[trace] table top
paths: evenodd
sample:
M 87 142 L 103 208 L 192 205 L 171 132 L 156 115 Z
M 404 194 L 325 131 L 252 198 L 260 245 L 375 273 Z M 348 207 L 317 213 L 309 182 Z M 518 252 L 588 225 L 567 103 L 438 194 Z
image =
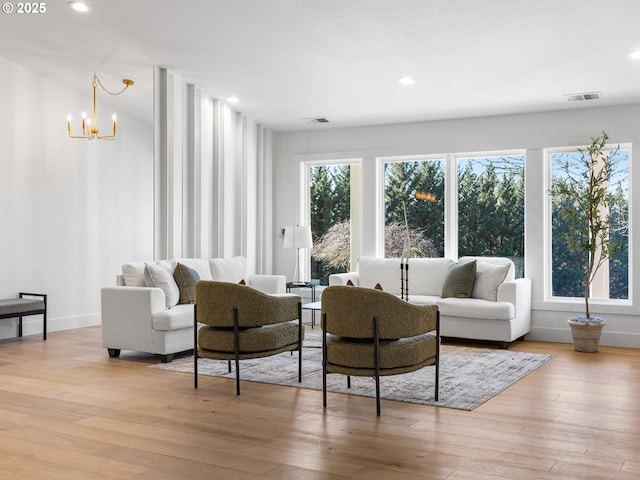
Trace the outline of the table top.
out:
M 315 302 L 307 303 L 302 305 L 303 310 L 304 309 L 313 310 L 321 310 L 321 301 L 317 301 Z

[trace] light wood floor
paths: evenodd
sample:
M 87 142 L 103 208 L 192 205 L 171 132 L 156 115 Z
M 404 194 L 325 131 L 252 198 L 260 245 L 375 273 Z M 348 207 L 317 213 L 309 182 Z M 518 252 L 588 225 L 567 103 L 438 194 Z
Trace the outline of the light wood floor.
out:
M 192 375 L 146 368 L 158 358 L 124 351 L 120 359 L 110 359 L 100 345 L 99 327 L 51 333 L 45 343 L 38 335 L 0 342 L 0 478 L 4 480 L 145 479 L 151 480 L 202 479 L 248 480 L 271 479 L 386 479 L 508 480 L 549 479 L 640 479 L 640 350 L 602 347 L 598 354 L 578 354 L 571 345 L 530 342 L 518 343 L 511 349 L 555 354 L 551 361 L 472 412 L 387 401 L 382 402 L 382 417 L 376 418 L 374 399 L 329 393 L 329 408 L 323 412 L 321 392 L 249 382 L 243 383 L 241 396 L 236 397 L 233 380 L 201 376 L 199 390 L 193 390 Z

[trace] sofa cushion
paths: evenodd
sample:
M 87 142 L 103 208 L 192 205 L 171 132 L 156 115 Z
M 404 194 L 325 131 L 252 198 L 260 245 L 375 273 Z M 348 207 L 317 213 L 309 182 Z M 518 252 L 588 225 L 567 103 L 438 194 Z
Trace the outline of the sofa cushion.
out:
M 213 280 L 211 272 L 210 262 L 206 259 L 194 258 L 176 258 L 171 261 L 174 269 L 179 263 L 194 270 L 199 274 L 200 280 L 205 280 L 209 281 Z
M 381 288 L 387 292 L 398 295 L 401 293 L 401 281 L 400 258 L 395 258 L 360 257 L 358 263 L 359 287 L 374 288 L 376 284 L 380 284 Z
M 508 265 L 501 265 L 486 263 L 488 262 L 476 261 L 476 277 L 472 297 L 497 302 L 497 294 L 498 288 L 504 281 L 509 269 Z
M 455 264 L 454 260 L 447 258 L 409 258 L 409 279 L 408 286 L 410 296 L 419 295 L 440 296 L 442 292 L 442 288 L 444 281 L 451 266 Z
M 168 331 L 186 328 L 193 328 L 194 322 L 194 318 L 193 305 L 189 304 L 183 304 L 181 305 L 177 305 L 169 310 L 167 310 L 155 313 L 152 318 L 152 326 L 153 330 Z
M 212 280 L 225 282 L 238 283 L 243 279 L 248 278 L 247 262 L 245 257 L 239 256 L 228 258 L 216 258 L 210 259 L 210 267 L 212 276 Z
M 122 272 L 125 286 L 146 287 L 144 276 L 145 264 L 144 262 L 131 262 L 122 265 Z
M 192 304 L 195 300 L 195 284 L 201 279 L 197 271 L 182 264 L 183 263 L 178 263 L 173 273 L 173 275 L 179 290 L 179 304 Z
M 456 264 L 451 267 L 443 284 L 441 297 L 446 298 L 451 297 L 460 298 L 468 298 L 472 296 L 476 273 L 476 261 L 472 261 L 466 263 Z
M 509 321 L 515 317 L 515 310 L 514 305 L 508 302 L 493 302 L 485 300 L 472 298 L 442 298 L 437 302 L 441 317 L 455 317 L 485 320 L 500 320 Z
M 178 287 L 174 279 L 170 263 L 167 261 L 160 261 L 158 262 L 150 262 L 145 264 L 145 274 L 144 272 L 145 284 L 148 287 L 155 287 L 159 288 L 164 292 L 165 298 L 165 305 L 168 310 L 177 304 L 179 300 L 180 294 Z
M 438 295 L 415 295 L 410 291 L 409 299 L 409 303 L 416 305 L 436 305 L 442 298 Z

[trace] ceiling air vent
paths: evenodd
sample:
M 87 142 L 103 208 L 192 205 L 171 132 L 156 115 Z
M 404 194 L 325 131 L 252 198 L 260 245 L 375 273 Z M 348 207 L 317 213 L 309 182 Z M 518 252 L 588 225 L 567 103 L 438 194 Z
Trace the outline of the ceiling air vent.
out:
M 601 99 L 601 92 L 586 92 L 588 93 L 566 94 L 565 95 L 568 101 L 577 101 L 592 100 L 596 100 Z
M 302 119 L 305 123 L 310 124 L 322 124 L 329 123 L 329 120 L 325 117 L 312 117 L 310 118 L 304 118 Z

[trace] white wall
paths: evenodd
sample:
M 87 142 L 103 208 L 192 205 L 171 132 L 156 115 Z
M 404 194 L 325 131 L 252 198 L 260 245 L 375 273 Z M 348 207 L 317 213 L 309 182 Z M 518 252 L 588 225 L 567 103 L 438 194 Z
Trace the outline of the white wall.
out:
M 322 128 L 317 130 L 274 134 L 274 233 L 286 225 L 295 225 L 302 217 L 299 200 L 300 162 L 321 159 L 363 158 L 363 206 L 375 203 L 372 182 L 365 179 L 375 179 L 376 157 L 398 155 L 476 152 L 526 148 L 526 218 L 525 235 L 526 275 L 533 281 L 533 330 L 529 338 L 549 341 L 570 342 L 571 338 L 566 321 L 571 314 L 581 312 L 582 302 L 549 302 L 543 292 L 544 220 L 543 148 L 586 145 L 591 137 L 606 131 L 612 144 L 640 142 L 640 105 L 605 108 L 589 108 L 541 113 L 341 129 Z M 603 334 L 602 344 L 640 347 L 640 268 L 632 271 L 631 296 L 635 302 L 629 306 L 600 306 L 594 301 L 593 310 L 606 316 L 608 323 Z M 293 258 L 278 239 L 274 238 L 274 273 L 289 274 L 293 271 Z M 636 167 L 640 157 L 640 144 L 635 144 L 631 164 L 633 194 L 636 202 L 640 195 L 640 169 Z M 369 214 L 364 212 L 363 254 L 376 252 Z M 640 238 L 640 211 L 631 209 L 632 238 Z
M 89 80 L 86 92 L 79 93 L 21 66 L 0 57 L 0 267 L 0 298 L 16 297 L 19 291 L 42 292 L 48 294 L 50 331 L 100 324 L 100 288 L 113 284 L 123 262 L 153 258 L 153 127 L 118 112 L 118 138 L 114 141 L 68 139 L 66 129 L 66 115 L 72 113 L 78 121 L 80 111 L 91 111 L 92 99 Z M 40 316 L 24 317 L 24 335 L 40 333 L 42 324 Z M 0 320 L 0 338 L 17 336 L 16 320 Z M 101 128 L 110 127 L 111 108 L 104 106 L 106 119 L 97 121 Z M 101 111 L 100 95 L 98 95 L 98 115 Z M 118 98 L 126 102 L 126 93 Z

